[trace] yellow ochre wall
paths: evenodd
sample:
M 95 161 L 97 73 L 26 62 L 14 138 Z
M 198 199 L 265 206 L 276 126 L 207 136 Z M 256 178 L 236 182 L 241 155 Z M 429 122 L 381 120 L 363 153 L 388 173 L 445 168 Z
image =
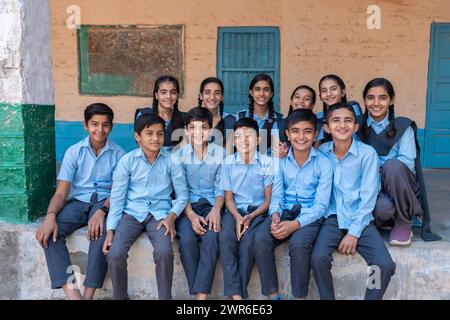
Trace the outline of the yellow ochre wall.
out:
M 185 93 L 180 102 L 181 109 L 186 110 L 195 105 L 200 82 L 204 77 L 216 75 L 216 55 L 218 26 L 278 26 L 280 30 L 280 103 L 282 112 L 286 113 L 291 92 L 298 84 L 309 84 L 316 89 L 321 76 L 328 73 L 336 73 L 346 81 L 348 97 L 360 101 L 363 87 L 370 78 L 381 76 L 391 80 L 397 93 L 396 112 L 414 118 L 420 127 L 424 127 L 425 120 L 430 33 L 431 22 L 450 22 L 450 0 L 413 1 L 409 0 L 345 0 L 341 1 L 323 0 L 312 1 L 298 0 L 164 0 L 50 0 L 52 15 L 52 53 L 55 81 L 56 119 L 66 121 L 81 121 L 83 108 L 90 103 L 100 101 L 109 104 L 116 112 L 116 123 L 131 123 L 135 107 L 151 104 L 151 99 L 126 96 L 107 97 L 82 95 L 78 93 L 77 31 L 66 28 L 66 22 L 70 14 L 65 11 L 72 5 L 78 5 L 81 10 L 81 24 L 107 25 L 126 24 L 150 25 L 183 24 L 185 29 L 184 49 Z M 368 5 L 378 5 L 381 9 L 381 30 L 369 30 L 365 23 L 370 14 L 366 12 Z M 319 100 L 316 104 L 316 110 L 321 110 L 321 104 Z

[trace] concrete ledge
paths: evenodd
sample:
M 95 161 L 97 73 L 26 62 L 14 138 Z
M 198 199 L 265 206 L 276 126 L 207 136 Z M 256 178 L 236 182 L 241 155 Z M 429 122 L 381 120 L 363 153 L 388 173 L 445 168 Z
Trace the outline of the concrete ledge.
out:
M 33 237 L 39 224 L 17 225 L 0 223 L 0 299 L 64 299 L 63 290 L 50 290 L 50 283 L 44 253 Z M 438 242 L 426 243 L 416 237 L 410 248 L 388 248 L 398 268 L 385 295 L 385 299 L 450 299 L 450 243 L 448 238 Z M 152 257 L 152 246 L 144 233 L 131 248 L 129 262 L 129 294 L 132 299 L 157 299 L 157 290 Z M 359 255 L 352 257 L 341 256 L 336 254 L 333 266 L 336 295 L 338 299 L 362 299 L 365 288 L 367 269 L 365 262 Z M 78 265 L 82 274 L 85 272 L 88 244 L 85 227 L 75 232 L 67 241 L 73 265 Z M 284 244 L 276 250 L 277 263 L 281 293 L 288 298 L 292 298 L 290 288 L 288 245 Z M 175 265 L 173 295 L 175 299 L 190 299 L 185 276 L 178 254 L 178 243 L 174 245 L 175 253 Z M 218 262 L 213 288 L 212 299 L 223 299 L 223 287 L 222 268 Z M 256 266 L 253 271 L 249 292 L 251 299 L 262 299 Z M 104 288 L 97 291 L 96 299 L 109 299 L 113 293 L 109 277 L 106 278 Z M 318 294 L 313 278 L 311 277 L 309 299 L 318 299 Z M 439 234 L 443 235 L 442 229 L 449 229 L 443 226 Z

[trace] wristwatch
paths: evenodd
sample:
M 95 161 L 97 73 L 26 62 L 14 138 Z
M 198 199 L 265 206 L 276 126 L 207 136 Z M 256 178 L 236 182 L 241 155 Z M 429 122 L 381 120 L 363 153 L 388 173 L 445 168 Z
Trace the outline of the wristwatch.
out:
M 105 206 L 104 205 L 101 209 L 100 207 L 100 210 L 105 211 L 103 212 L 107 215 L 109 212 L 109 208 Z

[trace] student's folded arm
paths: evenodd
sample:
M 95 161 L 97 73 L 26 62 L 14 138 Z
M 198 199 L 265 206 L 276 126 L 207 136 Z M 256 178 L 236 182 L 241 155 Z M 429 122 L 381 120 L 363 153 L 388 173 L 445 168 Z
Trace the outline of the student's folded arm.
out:
M 357 210 L 355 210 L 354 218 L 350 227 L 347 233 L 359 238 L 363 230 L 370 222 L 373 218 L 372 215 L 380 188 L 379 167 L 379 159 L 375 150 L 371 150 L 374 152 L 367 153 L 362 160 L 361 176 L 363 177 L 360 188 L 360 204 Z
M 116 230 L 120 220 L 125 207 L 127 193 L 130 181 L 130 158 L 121 158 L 115 169 L 113 173 L 113 181 L 110 200 L 110 208 L 109 213 L 107 217 L 107 231 L 112 230 Z
M 308 208 L 302 208 L 301 213 L 297 218 L 300 223 L 301 227 L 306 226 L 314 222 L 319 219 L 325 215 L 329 205 L 331 194 L 333 179 L 333 168 L 330 160 L 324 156 L 319 159 L 320 174 L 319 181 L 316 191 L 314 201 L 312 206 Z
M 283 191 L 284 186 L 282 169 L 280 167 L 274 178 L 272 186 L 272 191 L 270 204 L 269 209 L 269 214 L 271 215 L 276 212 L 280 214 L 281 216 L 282 211 L 283 211 L 285 199 L 284 194 L 284 189 Z
M 176 196 L 172 203 L 172 207 L 169 211 L 169 213 L 175 213 L 178 217 L 182 212 L 185 208 L 188 200 L 189 199 L 188 194 L 188 189 L 184 172 L 182 166 L 171 162 L 171 178 L 172 182 L 175 192 Z
M 416 148 L 414 134 L 412 127 L 408 127 L 399 141 L 399 147 L 397 159 L 405 164 L 410 170 L 414 172 L 415 164 L 416 152 Z

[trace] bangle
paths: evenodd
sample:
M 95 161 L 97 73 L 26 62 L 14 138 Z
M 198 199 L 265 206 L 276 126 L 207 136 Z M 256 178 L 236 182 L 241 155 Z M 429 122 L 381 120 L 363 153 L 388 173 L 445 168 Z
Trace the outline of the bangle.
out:
M 104 206 L 101 208 L 99 209 L 101 210 L 107 215 L 109 212 L 109 208 L 105 206 Z

